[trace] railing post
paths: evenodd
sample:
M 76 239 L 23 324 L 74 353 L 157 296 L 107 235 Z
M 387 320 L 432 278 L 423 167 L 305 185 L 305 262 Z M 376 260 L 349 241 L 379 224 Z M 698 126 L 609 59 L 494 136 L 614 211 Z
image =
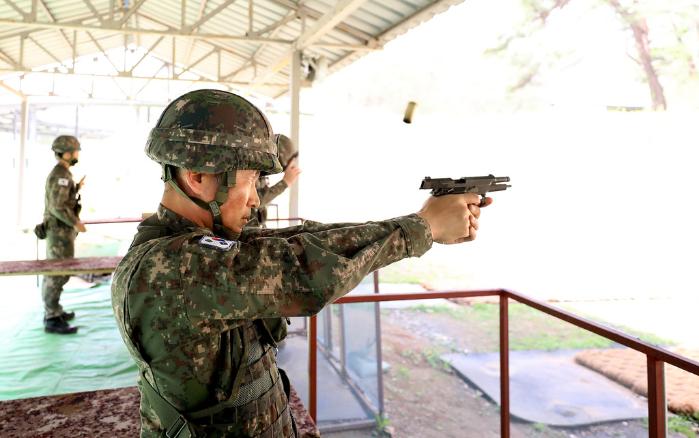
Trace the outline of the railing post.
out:
M 383 417 L 385 413 L 384 410 L 384 393 L 383 372 L 382 349 L 381 315 L 380 310 L 380 302 L 377 301 L 374 306 L 375 315 L 376 339 L 377 376 L 378 402 L 379 414 Z M 380 294 L 379 285 L 379 270 L 373 272 L 374 294 Z
M 509 347 L 508 304 L 508 296 L 506 292 L 500 292 L 500 310 L 499 314 L 500 318 L 500 380 L 501 422 L 500 426 L 501 430 L 501 438 L 510 438 L 510 410 L 509 387 Z
M 664 362 L 647 355 L 648 404 L 649 437 L 654 438 L 665 438 L 667 434 L 666 411 L 666 407 L 664 377 Z
M 317 410 L 317 319 L 316 314 L 310 317 L 308 333 L 309 359 L 308 358 L 309 376 L 309 414 L 315 423 L 317 420 L 316 416 Z

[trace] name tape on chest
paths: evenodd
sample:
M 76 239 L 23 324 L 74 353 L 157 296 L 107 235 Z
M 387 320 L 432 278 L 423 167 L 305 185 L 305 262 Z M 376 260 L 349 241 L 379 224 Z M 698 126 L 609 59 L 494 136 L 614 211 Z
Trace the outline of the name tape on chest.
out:
M 69 180 L 66 178 L 59 178 L 57 181 L 58 185 L 61 186 L 69 186 Z
M 203 236 L 199 241 L 200 246 L 210 247 L 219 250 L 224 251 L 228 251 L 233 248 L 237 245 L 237 241 L 227 240 L 219 237 L 213 236 Z

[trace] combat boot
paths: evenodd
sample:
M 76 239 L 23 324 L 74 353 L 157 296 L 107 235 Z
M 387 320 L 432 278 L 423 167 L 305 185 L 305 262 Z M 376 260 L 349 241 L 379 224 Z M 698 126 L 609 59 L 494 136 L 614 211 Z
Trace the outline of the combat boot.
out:
M 61 314 L 61 318 L 65 321 L 69 321 L 75 318 L 75 312 L 71 311 L 72 312 L 64 312 Z
M 55 317 L 46 319 L 44 323 L 46 333 L 63 334 L 73 334 L 77 333 L 78 328 L 70 326 L 60 315 L 59 317 Z

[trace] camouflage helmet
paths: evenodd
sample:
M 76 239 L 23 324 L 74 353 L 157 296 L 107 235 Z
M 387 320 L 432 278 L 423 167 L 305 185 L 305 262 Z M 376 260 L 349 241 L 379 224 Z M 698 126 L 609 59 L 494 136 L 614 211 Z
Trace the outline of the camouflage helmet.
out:
M 288 137 L 282 134 L 275 134 L 275 143 L 277 144 L 279 159 L 282 166 L 285 169 L 291 161 L 299 155 L 298 149 L 293 141 Z
M 67 152 L 71 152 L 77 150 L 81 150 L 80 144 L 77 138 L 73 136 L 69 135 L 62 135 L 55 138 L 52 144 L 51 149 L 55 152 L 61 154 Z
M 277 146 L 273 139 L 273 133 L 269 122 L 263 113 L 249 101 L 235 94 L 219 90 L 205 89 L 190 92 L 178 97 L 167 106 L 150 135 L 146 145 L 146 154 L 152 159 L 160 163 L 203 173 L 220 173 L 236 169 L 258 170 L 263 174 L 279 173 L 282 169 L 277 156 Z

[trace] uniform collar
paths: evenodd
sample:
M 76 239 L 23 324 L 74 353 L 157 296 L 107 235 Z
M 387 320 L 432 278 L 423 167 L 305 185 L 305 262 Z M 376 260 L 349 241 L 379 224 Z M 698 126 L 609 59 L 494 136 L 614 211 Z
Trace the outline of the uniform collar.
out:
M 160 204 L 156 214 L 158 225 L 169 229 L 175 232 L 188 231 L 205 228 L 198 225 L 186 218 Z

